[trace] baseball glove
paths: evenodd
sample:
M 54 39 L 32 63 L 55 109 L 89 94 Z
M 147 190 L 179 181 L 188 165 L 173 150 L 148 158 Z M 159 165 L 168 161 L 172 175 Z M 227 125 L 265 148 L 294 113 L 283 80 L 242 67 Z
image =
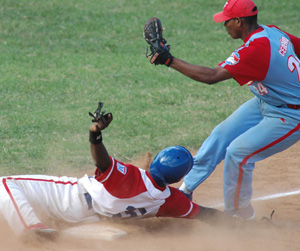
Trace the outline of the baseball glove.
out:
M 169 67 L 172 62 L 173 58 L 173 57 L 170 52 L 170 45 L 166 45 L 167 41 L 163 38 L 162 32 L 163 30 L 160 19 L 154 17 L 147 20 L 144 26 L 144 38 L 146 41 L 150 46 L 151 54 L 148 54 L 148 47 L 147 49 L 146 56 L 147 58 L 151 57 L 150 59 L 150 63 L 157 65 L 159 64 L 163 64 Z

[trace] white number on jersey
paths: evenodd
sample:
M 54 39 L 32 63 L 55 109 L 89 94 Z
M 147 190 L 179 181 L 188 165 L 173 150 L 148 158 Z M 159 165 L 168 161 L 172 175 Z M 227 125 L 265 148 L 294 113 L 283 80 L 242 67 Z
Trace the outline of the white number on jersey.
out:
M 132 206 L 128 206 L 126 209 L 126 211 L 116 214 L 115 214 L 111 217 L 115 218 L 128 217 L 137 217 L 139 215 L 143 215 L 147 212 L 145 208 L 136 208 Z
M 298 59 L 293 56 L 289 56 L 287 63 L 288 65 L 289 70 L 293 73 L 296 68 L 297 73 L 298 77 L 299 84 L 300 82 L 300 64 L 299 59 Z
M 257 87 L 255 86 L 252 87 L 262 96 L 269 93 L 268 89 L 260 82 L 258 82 L 257 85 Z

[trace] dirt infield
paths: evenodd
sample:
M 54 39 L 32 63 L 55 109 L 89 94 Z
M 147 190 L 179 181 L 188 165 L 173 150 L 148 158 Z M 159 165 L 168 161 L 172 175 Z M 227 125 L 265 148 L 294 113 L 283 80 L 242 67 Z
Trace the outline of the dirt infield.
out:
M 18 241 L 4 220 L 0 220 L 0 231 L 1 251 L 30 250 L 53 250 L 57 251 L 98 250 L 118 251 L 122 250 L 139 251 L 157 251 L 194 250 L 213 251 L 218 250 L 227 251 L 244 250 L 242 251 L 265 250 L 279 251 L 288 250 L 300 250 L 300 194 L 261 201 L 252 201 L 257 215 L 255 222 L 234 229 L 226 226 L 210 226 L 195 220 L 171 219 L 145 219 L 136 221 L 114 222 L 108 223 L 128 231 L 128 235 L 114 241 L 91 241 L 62 237 L 56 242 L 32 243 L 25 245 Z M 266 160 L 257 163 L 254 173 L 253 192 L 253 198 L 259 198 L 263 196 L 300 190 L 300 173 L 299 162 L 300 142 L 289 149 Z M 220 164 L 212 175 L 200 186 L 196 190 L 194 194 L 194 201 L 205 206 L 219 205 L 222 201 L 222 178 L 223 164 Z M 270 215 L 274 209 L 273 224 L 264 223 L 260 221 L 261 217 Z M 149 161 L 149 155 L 146 155 L 144 163 Z

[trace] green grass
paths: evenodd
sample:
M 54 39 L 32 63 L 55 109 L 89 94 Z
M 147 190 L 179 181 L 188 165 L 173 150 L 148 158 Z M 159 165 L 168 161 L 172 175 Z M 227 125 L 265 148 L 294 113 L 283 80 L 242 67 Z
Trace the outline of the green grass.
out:
M 171 51 L 173 55 L 191 63 L 213 67 L 228 57 L 234 49 L 242 44 L 241 40 L 232 40 L 226 32 L 222 24 L 213 23 L 212 15 L 222 9 L 224 1 L 218 0 L 162 1 L 154 0 L 71 0 L 2 0 L 0 11 L 0 47 L 1 51 L 0 70 L 1 77 L 0 92 L 0 175 L 28 173 L 58 173 L 66 167 L 81 170 L 87 170 L 93 165 L 89 154 L 88 131 L 90 120 L 87 112 L 96 110 L 98 101 L 103 101 L 106 109 L 114 114 L 114 120 L 110 127 L 103 133 L 105 143 L 110 154 L 123 161 L 129 161 L 134 157 L 149 151 L 154 154 L 170 145 L 181 144 L 192 150 L 196 150 L 219 122 L 223 120 L 241 104 L 252 96 L 247 87 L 241 87 L 233 80 L 211 86 L 196 82 L 164 66 L 152 66 L 145 57 L 146 43 L 142 37 L 144 21 L 153 16 L 159 17 L 166 28 L 164 35 L 172 47 Z M 298 1 L 261 0 L 256 2 L 260 10 L 259 21 L 263 24 L 274 24 L 295 35 L 300 37 L 299 26 Z

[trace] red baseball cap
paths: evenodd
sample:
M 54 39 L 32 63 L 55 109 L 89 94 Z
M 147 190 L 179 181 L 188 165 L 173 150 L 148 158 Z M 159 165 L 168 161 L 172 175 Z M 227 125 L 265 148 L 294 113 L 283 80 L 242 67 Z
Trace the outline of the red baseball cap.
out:
M 228 0 L 225 4 L 222 12 L 216 13 L 213 17 L 214 21 L 218 23 L 227 21 L 228 20 L 232 18 L 243 17 L 253 16 L 257 14 L 258 10 L 255 4 L 252 0 Z

